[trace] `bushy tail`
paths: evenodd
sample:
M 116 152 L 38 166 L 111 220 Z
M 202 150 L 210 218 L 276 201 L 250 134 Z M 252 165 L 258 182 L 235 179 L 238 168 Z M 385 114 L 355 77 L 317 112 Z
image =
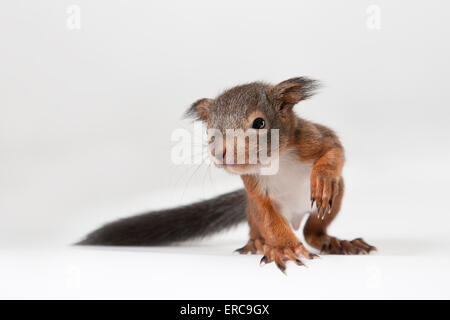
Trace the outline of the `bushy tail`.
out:
M 231 227 L 245 220 L 246 216 L 247 196 L 245 191 L 242 189 L 207 200 L 184 206 L 171 209 L 152 212 L 118 220 L 110 223 L 88 234 L 84 240 L 80 241 L 77 245 L 144 246 L 152 246 L 163 245 L 195 238 L 201 238 Z

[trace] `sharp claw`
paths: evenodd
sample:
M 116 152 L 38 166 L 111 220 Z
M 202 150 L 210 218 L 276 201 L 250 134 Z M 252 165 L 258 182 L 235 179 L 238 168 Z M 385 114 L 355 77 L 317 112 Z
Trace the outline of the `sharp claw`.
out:
M 309 253 L 309 259 L 321 258 L 320 257 L 320 256 L 316 254 L 312 253 Z
M 321 206 L 319 205 L 317 205 L 317 211 L 320 217 L 320 212 Z
M 265 256 L 263 256 L 260 261 L 260 266 L 263 266 L 268 263 L 268 258 Z
M 305 265 L 300 259 L 296 259 L 295 262 L 298 266 L 305 266 Z
M 315 200 L 313 197 L 311 200 L 311 210 L 313 208 Z
M 286 266 L 281 265 L 283 264 L 277 263 L 276 264 L 278 268 L 279 268 L 282 273 L 286 275 L 285 269 L 286 271 Z
M 322 221 L 323 220 L 325 215 L 327 211 L 327 206 L 322 206 L 319 211 L 319 213 L 322 217 Z

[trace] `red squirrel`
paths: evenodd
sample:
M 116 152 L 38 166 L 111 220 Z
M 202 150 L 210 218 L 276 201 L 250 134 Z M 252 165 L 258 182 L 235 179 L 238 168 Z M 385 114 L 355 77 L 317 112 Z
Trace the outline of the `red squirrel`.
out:
M 313 123 L 298 117 L 293 110 L 295 104 L 312 96 L 319 82 L 303 77 L 296 77 L 274 85 L 261 82 L 255 82 L 237 86 L 225 91 L 214 99 L 205 98 L 194 102 L 185 114 L 189 117 L 205 122 L 208 129 L 213 128 L 223 131 L 230 128 L 246 130 L 277 129 L 279 133 L 278 150 L 278 171 L 271 175 L 260 175 L 257 169 L 263 165 L 250 163 L 228 164 L 225 160 L 226 153 L 235 158 L 237 151 L 224 142 L 219 153 L 214 147 L 210 149 L 211 156 L 225 159 L 218 166 L 233 174 L 238 174 L 242 179 L 245 189 L 225 194 L 212 199 L 176 208 L 143 214 L 110 223 L 91 233 L 78 244 L 87 245 L 144 246 L 161 245 L 209 235 L 247 220 L 250 230 L 248 243 L 236 251 L 242 254 L 262 254 L 261 263 L 275 262 L 280 270 L 285 271 L 287 261 L 292 261 L 298 265 L 303 265 L 301 258 L 311 259 L 318 257 L 306 248 L 294 233 L 293 228 L 297 230 L 303 217 L 309 214 L 303 230 L 304 238 L 307 244 L 324 254 L 367 254 L 377 249 L 359 238 L 350 241 L 339 239 L 328 234 L 327 229 L 340 210 L 344 191 L 342 172 L 344 161 L 344 149 L 334 131 L 322 125 Z

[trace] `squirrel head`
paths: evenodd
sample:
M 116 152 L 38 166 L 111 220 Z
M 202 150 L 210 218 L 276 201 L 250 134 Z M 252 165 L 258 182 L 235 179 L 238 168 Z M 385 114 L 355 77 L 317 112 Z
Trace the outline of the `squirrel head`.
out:
M 276 85 L 272 85 L 261 82 L 254 82 L 234 87 L 225 91 L 214 99 L 208 98 L 200 99 L 193 103 L 187 111 L 186 116 L 205 122 L 209 133 L 214 132 L 213 136 L 209 138 L 209 152 L 216 165 L 224 168 L 231 173 L 244 174 L 255 173 L 261 168 L 260 153 L 264 150 L 268 156 L 273 156 L 272 148 L 275 144 L 271 133 L 272 129 L 278 130 L 278 141 L 276 150 L 278 154 L 286 148 L 296 126 L 296 117 L 293 110 L 295 104 L 312 96 L 318 85 L 317 81 L 302 77 L 297 77 L 282 82 Z M 239 146 L 236 137 L 229 139 L 232 131 L 244 133 L 244 135 L 255 135 L 259 137 L 256 142 L 252 143 L 250 138 L 244 138 L 244 143 Z M 239 151 L 245 152 L 244 162 L 237 159 Z M 250 154 L 253 150 L 256 155 L 256 163 L 251 163 Z M 266 136 L 265 145 L 260 142 L 263 131 Z

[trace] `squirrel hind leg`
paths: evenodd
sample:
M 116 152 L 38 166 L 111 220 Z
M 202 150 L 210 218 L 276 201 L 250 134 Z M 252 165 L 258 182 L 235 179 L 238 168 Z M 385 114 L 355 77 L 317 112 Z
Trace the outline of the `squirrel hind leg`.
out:
M 358 238 L 353 240 L 342 240 L 327 234 L 323 234 L 321 235 L 309 235 L 306 241 L 310 245 L 315 248 L 319 250 L 321 254 L 328 254 L 351 255 L 359 255 L 368 254 L 374 251 L 377 251 L 376 247 L 373 246 L 365 242 L 362 238 Z
M 314 248 L 325 254 L 347 254 L 351 255 L 360 254 L 370 254 L 368 253 L 378 250 L 374 246 L 367 244 L 361 237 L 350 241 L 346 240 L 341 240 L 335 237 L 328 235 L 327 230 L 328 227 L 340 211 L 344 188 L 343 180 L 341 178 L 339 185 L 339 193 L 334 200 L 330 212 L 324 215 L 320 215 L 315 211 L 309 216 L 303 231 L 306 242 Z

